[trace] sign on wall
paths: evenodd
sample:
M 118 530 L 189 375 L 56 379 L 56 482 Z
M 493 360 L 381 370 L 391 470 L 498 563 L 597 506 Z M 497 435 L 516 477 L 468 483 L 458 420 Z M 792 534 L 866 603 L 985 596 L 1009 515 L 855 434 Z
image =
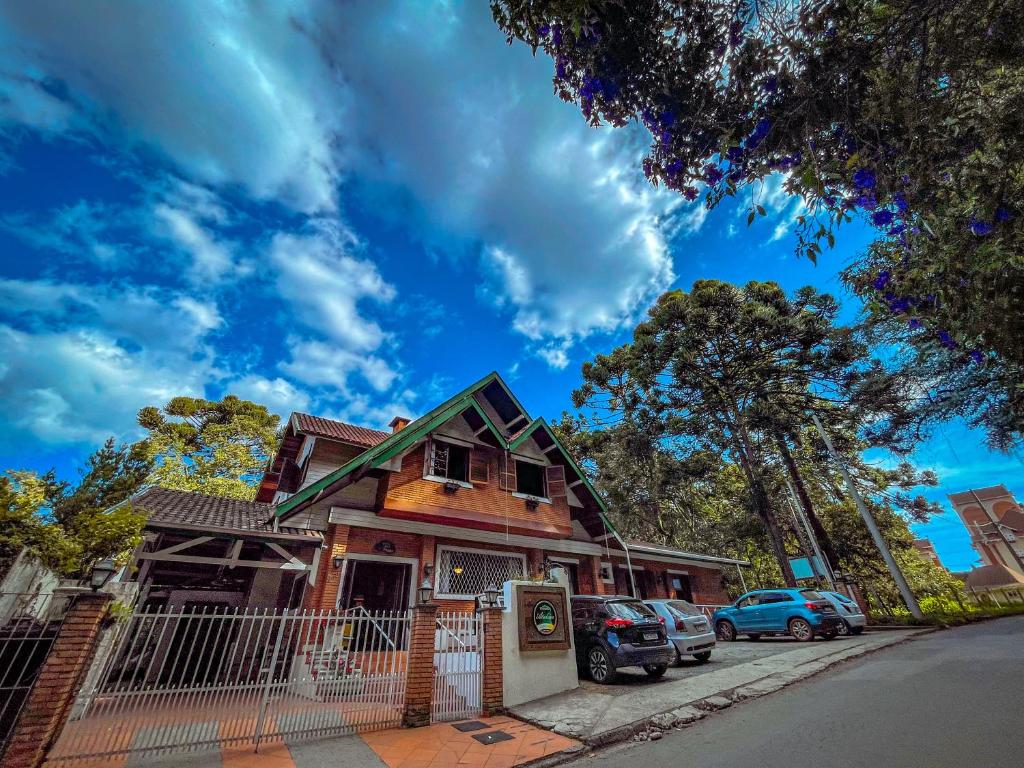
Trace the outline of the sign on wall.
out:
M 566 650 L 570 648 L 570 634 L 572 630 L 569 618 L 566 590 L 562 587 L 525 585 L 519 584 L 514 586 L 517 594 L 519 641 L 520 652 L 527 652 L 551 650 Z

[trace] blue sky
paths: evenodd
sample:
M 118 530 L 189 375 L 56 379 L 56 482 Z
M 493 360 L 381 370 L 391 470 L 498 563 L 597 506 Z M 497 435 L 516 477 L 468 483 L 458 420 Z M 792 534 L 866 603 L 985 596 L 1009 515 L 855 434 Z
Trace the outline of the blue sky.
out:
M 744 211 L 728 205 L 712 212 L 648 185 L 637 170 L 647 139 L 641 129 L 593 129 L 551 93 L 551 61 L 504 42 L 484 3 L 276 2 L 248 8 L 233 3 L 71 4 L 37 0 L 0 9 L 0 467 L 56 468 L 66 475 L 105 437 L 136 438 L 135 411 L 182 393 L 217 397 L 229 392 L 265 403 L 281 414 L 297 409 L 380 427 L 397 414 L 415 415 L 492 369 L 504 374 L 532 413 L 552 417 L 568 407 L 582 361 L 621 342 L 659 292 L 704 278 L 778 280 L 787 290 L 811 283 L 840 297 L 850 318 L 858 309 L 835 275 L 868 240 L 866 228 L 851 227 L 818 267 L 794 256 L 790 227 L 796 208 L 774 180 L 756 193 L 770 215 L 747 228 Z M 921 448 L 917 460 L 938 470 L 944 486 L 927 491 L 933 499 L 970 486 L 1004 482 L 1014 489 L 1021 462 L 985 452 L 979 436 L 954 423 Z M 974 560 L 962 528 L 951 512 L 924 527 L 949 567 L 964 569 Z

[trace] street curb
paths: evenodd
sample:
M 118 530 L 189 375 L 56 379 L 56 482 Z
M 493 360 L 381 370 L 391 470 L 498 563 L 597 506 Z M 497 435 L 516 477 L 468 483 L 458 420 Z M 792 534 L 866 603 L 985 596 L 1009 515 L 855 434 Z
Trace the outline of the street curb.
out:
M 805 663 L 803 671 L 799 667 L 785 672 L 772 674 L 731 689 L 725 689 L 714 695 L 685 703 L 626 725 L 611 729 L 593 738 L 582 738 L 568 734 L 561 734 L 581 741 L 584 746 L 553 754 L 528 763 L 520 764 L 515 768 L 551 768 L 565 763 L 582 755 L 629 741 L 639 736 L 639 741 L 658 739 L 667 731 L 685 728 L 713 713 L 737 704 L 771 694 L 808 679 L 850 660 L 860 659 L 872 654 L 910 642 L 920 637 L 944 629 L 944 627 L 922 627 L 906 637 L 899 638 L 888 644 L 862 650 L 858 653 L 843 655 L 845 649 L 839 649 L 833 654 Z M 674 721 L 671 726 L 665 727 L 663 718 L 657 725 L 653 721 L 675 712 L 686 709 L 699 711 L 699 717 L 687 713 L 682 721 Z M 536 722 L 516 717 L 535 726 Z

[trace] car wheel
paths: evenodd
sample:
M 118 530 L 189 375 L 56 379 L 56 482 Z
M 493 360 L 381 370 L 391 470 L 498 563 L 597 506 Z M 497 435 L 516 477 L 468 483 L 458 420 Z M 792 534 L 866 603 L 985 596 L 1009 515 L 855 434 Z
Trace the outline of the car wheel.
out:
M 676 649 L 675 654 L 675 666 L 680 667 L 683 665 L 683 661 L 682 656 L 678 649 Z
M 666 673 L 668 666 L 667 664 L 647 664 L 642 667 L 649 677 L 657 679 L 661 677 Z
M 822 633 L 821 636 L 824 640 L 829 641 L 835 639 L 838 635 L 838 631 L 835 630 Z
M 864 627 L 852 627 L 851 629 L 851 633 L 856 636 L 862 634 L 864 630 Z
M 701 663 L 706 663 L 710 659 L 712 654 L 711 651 L 705 651 L 694 654 L 694 658 Z
M 751 633 L 746 636 L 752 641 L 757 641 L 761 638 L 761 634 L 759 633 Z
M 799 617 L 791 619 L 788 626 L 790 635 L 800 642 L 809 642 L 814 640 L 814 632 L 812 626 L 804 619 Z
M 838 635 L 843 636 L 848 636 L 852 633 L 852 629 L 848 623 L 844 619 L 838 628 Z
M 716 625 L 716 635 L 719 640 L 730 642 L 736 640 L 736 631 L 731 622 L 723 620 L 718 622 Z
M 589 675 L 594 682 L 601 684 L 606 684 L 611 682 L 615 676 L 615 670 L 609 654 L 604 649 L 599 646 L 595 646 L 590 649 L 587 659 L 587 667 Z

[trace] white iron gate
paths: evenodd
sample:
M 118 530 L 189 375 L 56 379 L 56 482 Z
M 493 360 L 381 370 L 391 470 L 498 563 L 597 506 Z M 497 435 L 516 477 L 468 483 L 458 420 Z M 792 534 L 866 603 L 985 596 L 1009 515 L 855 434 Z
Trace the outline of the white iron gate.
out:
M 482 685 L 483 627 L 482 615 L 474 612 L 452 612 L 442 611 L 437 614 L 435 640 L 432 721 L 436 722 L 457 720 L 477 716 L 481 711 Z
M 129 754 L 137 755 L 209 749 L 274 740 L 345 734 L 400 725 L 405 696 L 410 617 L 409 612 L 326 611 L 212 610 L 197 608 L 137 613 L 117 628 L 118 635 L 87 686 L 79 694 L 68 723 L 49 756 L 50 762 Z

